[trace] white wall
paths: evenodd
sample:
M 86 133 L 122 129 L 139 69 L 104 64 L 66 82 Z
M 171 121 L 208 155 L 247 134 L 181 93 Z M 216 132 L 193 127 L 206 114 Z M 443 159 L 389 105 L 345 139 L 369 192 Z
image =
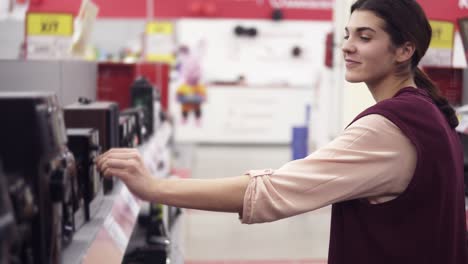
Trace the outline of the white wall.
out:
M 337 100 L 333 96 L 334 88 L 334 81 L 333 70 L 328 68 L 323 68 L 320 73 L 320 81 L 314 106 L 311 110 L 311 119 L 309 123 L 309 149 L 313 150 L 321 147 L 328 143 L 332 138 L 331 133 L 335 122 L 336 124 L 336 116 L 339 112 L 335 109 Z
M 180 104 L 175 101 L 175 87 L 171 87 L 171 112 L 175 125 L 175 137 L 178 142 L 224 143 L 232 144 L 236 143 L 251 144 L 291 144 L 293 126 L 305 126 L 306 106 L 314 106 L 314 97 L 313 90 L 309 88 L 251 87 L 229 86 L 209 86 L 207 90 L 207 101 L 202 104 L 202 115 L 201 122 L 197 123 L 191 112 L 186 123 L 182 122 Z
M 97 65 L 95 62 L 74 61 L 31 61 L 9 60 L 0 60 L 0 92 L 9 91 L 44 91 L 53 92 L 57 95 L 60 105 L 64 106 L 78 101 L 78 97 L 85 97 L 94 100 L 96 99 Z
M 176 34 L 178 43 L 187 45 L 193 50 L 202 42 L 204 46 L 202 57 L 203 74 L 205 81 L 236 80 L 241 74 L 250 85 L 260 85 L 313 86 L 318 76 L 318 71 L 324 67 L 325 41 L 326 33 L 330 32 L 332 27 L 330 22 L 316 21 L 286 21 L 277 22 L 268 20 L 224 19 L 211 20 L 207 19 L 182 19 L 177 22 Z M 253 38 L 235 36 L 234 29 L 237 25 L 257 29 L 258 35 Z M 302 56 L 298 58 L 291 57 L 291 50 L 296 45 L 302 48 Z
M 0 20 L 0 59 L 17 59 L 20 52 L 20 48 L 24 38 L 24 23 L 22 20 L 10 19 L 6 19 L 4 20 Z
M 186 45 L 197 52 L 201 59 L 203 79 L 208 86 L 207 102 L 203 106 L 203 123 L 198 127 L 193 121 L 183 125 L 180 118 L 180 104 L 172 97 L 170 105 L 176 121 L 176 138 L 180 141 L 190 141 L 212 143 L 242 143 L 287 144 L 291 142 L 293 126 L 303 126 L 309 124 L 314 130 L 310 135 L 314 140 L 321 135 L 316 130 L 323 130 L 327 113 L 322 114 L 318 108 L 317 100 L 321 96 L 320 91 L 330 89 L 330 75 L 324 65 L 326 34 L 332 30 L 332 23 L 322 21 L 284 21 L 278 22 L 265 20 L 227 19 L 208 20 L 204 19 L 183 19 L 177 22 L 176 36 L 178 43 Z M 255 38 L 237 37 L 234 33 L 234 28 L 238 25 L 257 28 L 258 34 Z M 241 74 L 245 79 L 247 84 L 239 86 L 217 86 L 209 83 L 215 81 L 235 81 Z M 292 57 L 291 50 L 296 45 L 301 47 L 303 52 L 301 57 L 297 58 Z M 311 120 L 305 120 L 305 106 L 310 105 L 312 115 Z M 173 93 L 177 86 L 175 82 L 171 89 Z

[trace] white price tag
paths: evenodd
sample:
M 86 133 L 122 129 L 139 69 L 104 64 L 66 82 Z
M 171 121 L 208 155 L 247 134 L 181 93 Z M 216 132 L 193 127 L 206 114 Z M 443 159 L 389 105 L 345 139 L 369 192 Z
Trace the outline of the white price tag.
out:
M 122 229 L 112 216 L 113 215 L 109 215 L 105 220 L 104 222 L 104 226 L 107 231 L 111 237 L 116 243 L 117 246 L 121 251 L 123 254 L 129 241 L 129 237 L 127 237 Z
M 121 191 L 121 195 L 125 203 L 129 206 L 131 211 L 133 215 L 133 217 L 137 217 L 140 209 L 140 206 L 138 202 L 135 198 L 130 192 L 126 186 L 123 186 L 122 190 Z

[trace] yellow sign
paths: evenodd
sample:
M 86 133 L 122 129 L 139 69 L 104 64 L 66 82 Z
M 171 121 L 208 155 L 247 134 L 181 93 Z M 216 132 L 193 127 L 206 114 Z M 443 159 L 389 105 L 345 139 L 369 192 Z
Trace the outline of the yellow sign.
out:
M 430 48 L 452 49 L 454 44 L 454 25 L 452 22 L 440 21 L 436 21 L 432 20 L 431 19 L 430 24 L 432 28 L 432 37 L 430 45 Z
M 173 23 L 171 22 L 148 22 L 146 26 L 146 33 L 150 35 L 155 34 L 169 35 L 173 34 Z
M 149 54 L 146 56 L 146 60 L 152 62 L 161 62 L 171 64 L 175 63 L 175 57 L 172 55 L 163 55 L 153 54 Z
M 27 16 L 27 35 L 46 36 L 72 36 L 73 32 L 73 14 L 65 14 L 43 13 L 29 13 Z

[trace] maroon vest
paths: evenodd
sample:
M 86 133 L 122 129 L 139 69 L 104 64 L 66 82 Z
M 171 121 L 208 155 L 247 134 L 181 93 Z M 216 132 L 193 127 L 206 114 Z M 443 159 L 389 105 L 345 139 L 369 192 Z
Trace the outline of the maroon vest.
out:
M 378 114 L 384 116 L 398 126 L 414 145 L 417 152 L 417 164 L 413 177 L 406 190 L 395 199 L 381 204 L 371 205 L 366 199 L 352 200 L 333 204 L 329 256 L 329 264 L 467 264 L 465 234 L 466 228 L 463 171 L 463 157 L 462 148 L 455 130 L 450 127 L 446 119 L 424 90 L 408 87 L 399 91 L 393 98 L 382 101 L 362 112 L 353 122 L 362 117 L 371 114 Z M 390 138 L 382 138 L 382 140 L 393 140 Z

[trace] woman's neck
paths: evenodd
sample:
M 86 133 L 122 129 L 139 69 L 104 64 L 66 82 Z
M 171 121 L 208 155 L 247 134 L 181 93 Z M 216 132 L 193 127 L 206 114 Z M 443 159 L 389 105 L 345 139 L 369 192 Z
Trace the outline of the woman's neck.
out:
M 409 76 L 401 77 L 392 76 L 374 83 L 366 83 L 372 95 L 376 102 L 379 102 L 383 100 L 391 98 L 401 89 L 407 87 L 416 87 L 413 76 Z

